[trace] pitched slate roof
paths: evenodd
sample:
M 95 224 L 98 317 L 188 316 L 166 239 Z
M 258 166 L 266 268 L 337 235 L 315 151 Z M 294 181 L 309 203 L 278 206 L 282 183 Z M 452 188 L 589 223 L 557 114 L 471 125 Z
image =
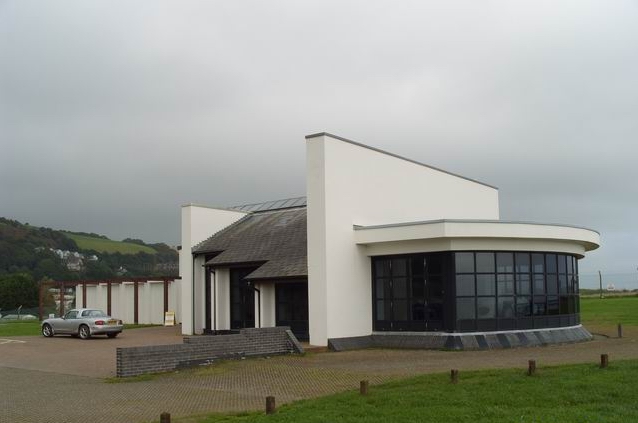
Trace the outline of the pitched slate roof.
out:
M 246 277 L 246 279 L 268 279 L 298 277 L 307 277 L 306 207 L 291 208 L 253 212 L 215 234 L 195 247 L 192 252 L 196 254 L 213 253 L 219 253 L 205 264 L 220 267 L 230 265 L 263 263 L 260 267 Z

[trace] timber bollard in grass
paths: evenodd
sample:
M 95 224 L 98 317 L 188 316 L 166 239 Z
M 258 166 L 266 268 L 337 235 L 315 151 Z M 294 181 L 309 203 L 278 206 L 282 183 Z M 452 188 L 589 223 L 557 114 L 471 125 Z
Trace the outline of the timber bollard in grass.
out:
M 164 412 L 160 414 L 160 423 L 171 423 L 171 417 L 170 413 Z
M 274 414 L 276 410 L 275 399 L 275 397 L 273 396 L 270 396 L 266 397 L 266 414 Z
M 450 373 L 451 379 L 451 383 L 453 384 L 457 384 L 458 382 L 459 377 L 459 373 L 458 369 L 452 369 Z
M 608 366 L 608 354 L 601 354 L 600 361 L 600 368 L 607 368 Z
M 360 394 L 363 395 L 367 395 L 368 393 L 369 384 L 368 380 L 364 380 L 360 381 Z
M 623 329 L 622 324 L 619 323 L 617 326 L 617 328 L 618 338 L 623 338 Z
M 527 374 L 528 376 L 532 376 L 535 375 L 536 371 L 536 361 L 534 360 L 529 360 L 528 363 L 528 369 Z

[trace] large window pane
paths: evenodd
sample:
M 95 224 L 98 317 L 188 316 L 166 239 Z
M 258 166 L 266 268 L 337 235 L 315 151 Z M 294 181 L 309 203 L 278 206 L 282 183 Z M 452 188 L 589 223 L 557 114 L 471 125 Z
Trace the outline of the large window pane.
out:
M 567 276 L 564 274 L 559 274 L 558 278 L 559 282 L 559 290 L 560 294 L 565 294 L 568 292 L 567 287 Z
M 443 300 L 444 290 L 441 276 L 429 276 L 426 282 L 426 294 L 428 298 L 432 301 L 435 299 Z
M 546 273 L 557 273 L 556 255 L 554 254 L 547 254 L 546 257 Z
M 397 276 L 406 276 L 407 274 L 407 260 L 409 259 L 403 258 L 397 258 L 392 260 L 392 275 L 396 277 Z
M 474 275 L 456 275 L 456 296 L 475 296 Z
M 474 273 L 474 253 L 461 252 L 463 253 L 455 253 L 455 265 L 456 273 Z
M 496 289 L 495 276 L 492 274 L 487 275 L 479 274 L 476 276 L 477 286 L 477 296 L 492 296 L 496 295 Z
M 537 296 L 533 297 L 533 314 L 536 315 L 545 315 L 546 313 L 546 303 L 545 305 L 546 300 L 544 296 Z
M 534 286 L 533 285 L 534 292 L 532 292 L 536 295 L 540 294 L 544 294 L 546 293 L 545 284 L 545 279 L 543 275 L 542 274 L 540 275 L 536 274 L 533 276 Z
M 441 274 L 442 272 L 442 261 L 443 259 L 441 255 L 434 255 L 430 257 L 426 257 L 426 270 L 430 275 L 437 274 Z
M 515 308 L 514 297 L 498 297 L 498 317 L 501 319 L 509 319 L 515 317 Z
M 521 273 L 526 273 L 530 272 L 530 255 L 527 253 L 516 253 L 515 256 L 515 264 L 516 272 Z
M 375 261 L 375 275 L 377 278 L 382 277 L 389 277 L 390 275 L 390 260 L 378 259 L 376 260 Z
M 482 252 L 476 252 L 476 273 L 494 273 L 495 271 L 494 253 L 488 252 L 490 253 Z
M 546 281 L 547 285 L 547 293 L 550 295 L 554 295 L 558 294 L 558 280 L 556 274 L 551 274 L 553 275 L 547 275 Z
M 394 299 L 403 299 L 407 297 L 407 279 L 405 278 L 394 278 L 393 281 L 393 293 Z
M 391 284 L 390 279 L 377 279 L 376 282 L 376 295 L 377 299 L 383 299 L 387 297 L 391 296 Z M 286 291 L 285 289 L 281 292 Z
M 513 253 L 505 253 L 501 252 L 496 254 L 497 272 L 502 273 L 512 273 L 514 270 L 513 257 Z
M 424 274 L 425 268 L 425 260 L 423 257 L 419 256 L 419 257 L 412 258 L 410 261 L 412 276 L 421 276 Z
M 392 320 L 404 320 L 402 321 L 408 320 L 408 312 L 407 301 L 405 300 L 396 300 L 394 301 L 393 302 L 393 315 L 394 319 Z
M 543 273 L 545 268 L 544 265 L 544 256 L 543 254 L 533 253 L 532 255 L 531 253 L 532 259 L 532 269 L 534 273 Z
M 482 298 L 477 298 L 477 319 L 493 319 L 496 317 L 495 298 L 491 297 L 486 297 Z
M 424 297 L 425 295 L 425 281 L 423 277 L 413 277 L 412 280 L 412 297 Z
M 458 298 L 456 302 L 457 310 L 457 320 L 475 319 L 475 298 Z
M 498 295 L 514 295 L 514 274 L 497 274 Z
M 532 306 L 531 297 L 517 297 L 516 300 L 517 317 L 524 317 L 532 315 Z
M 521 295 L 531 295 L 531 287 L 530 278 L 529 274 L 516 274 L 516 294 L 520 296 Z
M 558 264 L 558 273 L 567 273 L 566 261 L 566 257 L 563 255 L 559 255 L 557 256 Z
M 559 314 L 559 300 L 557 296 L 548 296 L 547 299 L 547 314 L 550 315 L 555 315 Z
M 412 320 L 416 321 L 420 321 L 425 320 L 425 301 L 421 298 L 413 298 L 412 301 L 411 311 L 412 315 Z

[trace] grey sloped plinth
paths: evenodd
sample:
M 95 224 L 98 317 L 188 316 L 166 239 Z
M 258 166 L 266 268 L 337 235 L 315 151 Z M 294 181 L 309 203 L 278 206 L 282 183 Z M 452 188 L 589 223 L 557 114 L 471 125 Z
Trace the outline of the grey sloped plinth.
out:
M 592 340 L 592 335 L 581 325 L 569 327 L 559 328 L 494 332 L 453 333 L 435 332 L 378 332 L 368 336 L 329 339 L 329 348 L 334 351 L 342 351 L 367 348 L 390 348 L 468 350 L 496 349 L 507 348 L 530 347 L 554 344 L 580 342 Z

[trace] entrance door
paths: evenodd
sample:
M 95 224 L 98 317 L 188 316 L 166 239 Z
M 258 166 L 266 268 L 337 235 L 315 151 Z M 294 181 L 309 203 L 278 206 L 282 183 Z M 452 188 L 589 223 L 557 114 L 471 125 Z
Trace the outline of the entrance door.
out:
M 255 292 L 251 284 L 243 278 L 256 269 L 254 268 L 240 268 L 238 269 L 230 269 L 230 299 L 231 329 L 255 328 Z
M 291 330 L 299 340 L 305 341 L 309 340 L 308 311 L 308 291 L 307 282 L 282 282 L 276 284 L 276 326 L 289 326 Z

